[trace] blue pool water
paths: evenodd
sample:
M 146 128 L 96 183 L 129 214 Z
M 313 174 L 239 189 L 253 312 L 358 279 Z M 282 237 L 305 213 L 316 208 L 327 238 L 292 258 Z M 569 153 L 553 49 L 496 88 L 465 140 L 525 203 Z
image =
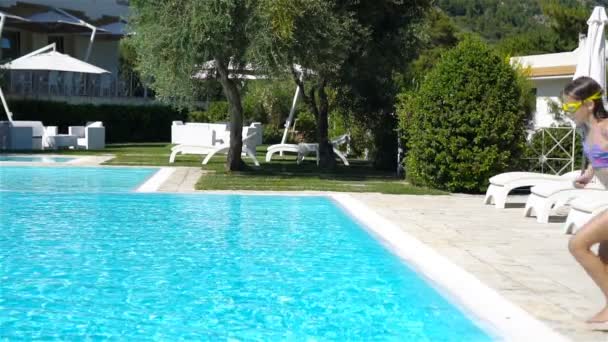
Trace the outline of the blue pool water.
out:
M 74 160 L 74 158 L 64 157 L 53 157 L 39 156 L 41 157 L 35 156 L 12 156 L 0 155 L 0 161 L 23 162 L 34 162 L 57 163 L 62 163 Z
M 378 242 L 329 199 L 321 197 L 296 197 L 111 193 L 96 190 L 84 193 L 62 192 L 0 191 L 0 339 L 53 339 L 70 340 L 116 338 L 127 340 L 240 340 L 247 341 L 302 340 L 488 341 L 493 339 Z
M 102 168 L 80 167 L 43 167 L 0 166 L 0 191 L 60 192 L 125 192 L 132 191 L 147 178 L 154 174 L 157 169 L 153 168 Z

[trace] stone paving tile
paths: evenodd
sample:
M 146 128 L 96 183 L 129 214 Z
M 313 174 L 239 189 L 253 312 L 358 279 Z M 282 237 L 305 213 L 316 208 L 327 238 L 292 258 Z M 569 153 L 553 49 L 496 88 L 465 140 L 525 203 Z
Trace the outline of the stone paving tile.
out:
M 379 214 L 451 260 L 511 301 L 564 335 L 575 341 L 608 341 L 608 334 L 589 330 L 583 321 L 600 309 L 603 302 L 602 294 L 569 254 L 567 248 L 569 236 L 562 234 L 562 223 L 558 221 L 547 224 L 539 224 L 532 218 L 524 218 L 522 206 L 500 210 L 484 205 L 482 196 L 457 195 L 445 196 L 414 196 L 371 194 L 352 194 Z M 522 203 L 522 196 L 514 200 Z
M 200 168 L 192 167 L 178 167 L 168 179 L 160 186 L 159 191 L 162 192 L 190 192 L 194 191 L 194 187 L 199 178 L 202 176 L 203 172 Z

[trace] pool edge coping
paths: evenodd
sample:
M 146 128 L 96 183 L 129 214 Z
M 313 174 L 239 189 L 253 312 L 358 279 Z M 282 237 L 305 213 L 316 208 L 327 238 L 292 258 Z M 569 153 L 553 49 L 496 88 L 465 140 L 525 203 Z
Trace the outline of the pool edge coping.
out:
M 156 171 L 146 180 L 142 183 L 136 188 L 135 192 L 140 193 L 152 193 L 159 192 L 160 187 L 173 175 L 177 168 L 171 167 L 161 167 Z
M 566 337 L 560 334 L 532 315 L 508 300 L 495 290 L 482 282 L 473 275 L 448 259 L 427 245 L 401 229 L 397 225 L 383 217 L 363 203 L 348 194 L 328 193 L 324 195 L 333 200 L 343 208 L 366 228 L 386 243 L 392 251 L 426 277 L 447 294 L 450 298 L 480 321 L 482 328 L 490 328 L 489 332 L 506 341 L 571 341 Z

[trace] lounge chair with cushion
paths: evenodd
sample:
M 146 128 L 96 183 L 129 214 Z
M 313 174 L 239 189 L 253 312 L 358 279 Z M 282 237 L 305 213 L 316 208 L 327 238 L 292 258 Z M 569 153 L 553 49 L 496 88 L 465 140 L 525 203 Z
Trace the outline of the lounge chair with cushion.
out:
M 572 182 L 560 182 L 548 183 L 536 186 L 531 189 L 531 193 L 526 203 L 524 213 L 525 217 L 536 216 L 538 223 L 548 223 L 552 210 L 565 205 L 578 198 L 582 198 L 590 195 L 593 196 L 608 194 L 605 187 L 595 179 L 583 189 L 575 188 Z
M 484 200 L 484 204 L 490 204 L 494 203 L 496 208 L 500 209 L 504 209 L 509 193 L 518 188 L 531 187 L 539 185 L 557 182 L 562 182 L 566 181 L 571 183 L 574 179 L 580 175 L 581 171 L 574 171 L 561 175 L 554 175 L 531 172 L 508 172 L 497 175 L 490 178 L 490 184 L 486 192 Z
M 175 159 L 178 154 L 194 154 L 204 156 L 202 163 L 205 166 L 213 156 L 219 153 L 226 153 L 229 149 L 230 145 L 229 132 L 222 131 L 220 135 L 214 132 L 208 135 L 201 136 L 196 144 L 180 144 L 173 147 L 169 160 L 170 163 L 174 163 Z M 256 155 L 256 150 L 257 146 L 260 141 L 259 136 L 261 133 L 261 126 L 257 125 L 252 125 L 248 127 L 244 127 L 242 132 L 243 140 L 242 153 L 251 158 L 256 166 L 260 165 Z
M 571 207 L 565 224 L 564 225 L 564 233 L 568 234 L 573 233 L 580 228 L 592 218 L 608 209 L 608 190 L 605 193 L 595 192 L 580 197 L 570 202 Z
M 266 162 L 270 162 L 274 154 L 279 153 L 288 152 L 297 153 L 297 163 L 299 164 L 304 160 L 307 155 L 315 154 L 317 163 L 319 162 L 319 143 L 300 143 L 298 144 L 280 144 L 272 145 L 267 148 Z M 331 140 L 334 153 L 341 159 L 345 166 L 349 166 L 349 163 L 344 153 L 338 149 L 339 146 L 348 143 L 350 140 L 348 133 Z

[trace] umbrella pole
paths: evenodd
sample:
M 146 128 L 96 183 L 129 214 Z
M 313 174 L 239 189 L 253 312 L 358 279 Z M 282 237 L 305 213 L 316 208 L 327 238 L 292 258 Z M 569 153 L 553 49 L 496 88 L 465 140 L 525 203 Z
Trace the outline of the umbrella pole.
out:
M 0 89 L 0 98 L 5 111 L 9 121 L 12 121 L 12 114 L 9 109 L 5 99 L 4 94 L 1 88 Z M 2 14 L 0 14 L 0 42 L 1 40 L 2 34 L 4 26 L 6 20 L 6 16 Z
M 96 28 L 92 26 L 90 27 L 92 30 L 92 34 L 91 34 L 89 43 L 87 49 L 85 59 L 86 62 L 88 62 L 92 50 L 92 46 L 95 39 L 96 32 Z
M 300 86 L 297 86 L 295 94 L 293 100 L 289 115 L 285 124 L 285 128 L 281 142 L 281 144 L 285 144 L 289 128 L 290 127 L 294 117 L 297 102 L 300 91 Z M 280 153 L 281 157 L 283 155 L 283 151 L 281 151 Z
M 8 118 L 10 122 L 14 121 L 12 119 L 12 114 L 10 111 L 4 96 L 4 94 L 1 88 L 0 89 L 0 98 L 5 111 Z
M 6 20 L 6 16 L 4 14 L 0 14 L 0 43 L 2 39 L 2 34 L 4 25 Z M 1 54 L 1 50 L 0 49 L 0 54 Z M 1 58 L 1 55 L 0 56 Z

